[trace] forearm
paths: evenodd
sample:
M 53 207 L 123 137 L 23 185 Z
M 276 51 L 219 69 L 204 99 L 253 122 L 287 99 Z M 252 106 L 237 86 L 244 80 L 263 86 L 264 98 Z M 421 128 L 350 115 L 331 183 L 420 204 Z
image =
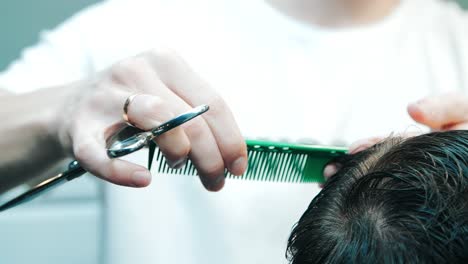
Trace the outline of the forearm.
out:
M 66 97 L 69 89 L 61 86 L 56 88 L 42 89 L 35 92 L 22 95 L 15 95 L 7 93 L 0 93 L 0 105 L 2 109 L 0 112 L 0 141 L 0 162 L 0 193 L 22 183 L 29 181 L 39 176 L 65 158 L 66 156 L 61 146 L 57 131 L 60 109 L 60 105 Z

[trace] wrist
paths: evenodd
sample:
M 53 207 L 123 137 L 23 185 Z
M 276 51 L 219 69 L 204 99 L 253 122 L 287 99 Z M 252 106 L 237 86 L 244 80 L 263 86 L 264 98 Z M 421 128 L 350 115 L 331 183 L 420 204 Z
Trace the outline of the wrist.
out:
M 43 126 L 45 127 L 52 144 L 56 145 L 59 154 L 64 158 L 72 155 L 72 143 L 69 131 L 69 125 L 71 117 L 71 109 L 74 96 L 75 85 L 66 85 L 47 89 L 49 101 L 45 103 L 48 105 L 44 107 L 45 111 L 43 122 Z

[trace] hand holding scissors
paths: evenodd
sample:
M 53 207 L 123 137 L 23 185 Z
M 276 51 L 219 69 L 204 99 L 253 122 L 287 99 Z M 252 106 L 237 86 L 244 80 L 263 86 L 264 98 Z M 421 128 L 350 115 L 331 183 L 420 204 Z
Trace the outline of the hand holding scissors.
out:
M 140 147 L 142 142 L 151 141 L 148 134 L 138 134 L 143 131 L 150 131 L 181 113 L 187 112 L 195 106 L 207 103 L 210 107 L 209 113 L 186 124 L 174 128 L 169 131 L 153 139 L 171 167 L 178 167 L 190 159 L 206 189 L 212 191 L 218 191 L 223 187 L 225 169 L 235 175 L 243 174 L 247 165 L 247 151 L 244 139 L 229 108 L 220 95 L 213 89 L 178 56 L 172 52 L 159 50 L 147 52 L 120 62 L 86 80 L 80 81 L 74 83 L 40 90 L 31 94 L 2 97 L 9 107 L 17 110 L 14 115 L 10 114 L 4 130 L 6 135 L 10 130 L 17 134 L 2 142 L 3 146 L 14 146 L 15 150 L 3 156 L 5 172 L 12 174 L 2 178 L 2 186 L 4 190 L 38 177 L 49 168 L 65 158 L 72 157 L 78 162 L 71 164 L 68 177 L 81 173 L 85 170 L 98 177 L 115 184 L 134 187 L 144 187 L 151 183 L 151 174 L 145 167 L 116 157 L 123 153 L 122 149 Z M 139 130 L 135 141 L 121 141 L 121 147 L 109 145 L 106 139 L 121 129 L 126 122 Z M 125 111 L 122 117 L 122 105 Z M 47 183 L 55 182 L 54 178 Z
M 76 92 L 75 99 L 69 100 L 70 109 L 64 109 L 62 118 L 58 123 L 62 141 L 61 145 L 69 155 L 74 157 L 86 170 L 98 177 L 115 184 L 133 187 L 145 187 L 151 182 L 151 175 L 145 167 L 120 159 L 109 159 L 105 146 L 107 138 L 115 133 L 126 122 L 139 129 L 148 131 L 164 122 L 201 104 L 210 105 L 210 111 L 203 116 L 157 137 L 155 141 L 171 167 L 178 167 L 188 159 L 194 164 L 206 189 L 213 191 L 221 190 L 224 183 L 224 173 L 226 169 L 236 175 L 241 175 L 245 170 L 247 163 L 247 153 L 244 139 L 228 106 L 217 92 L 213 89 L 179 57 L 172 52 L 159 50 L 144 53 L 132 58 L 123 60 L 102 73 L 89 85 L 81 85 L 82 89 Z M 122 108 L 124 108 L 124 114 L 122 119 Z
M 108 149 L 108 154 L 110 158 L 118 158 L 130 154 L 150 145 L 157 136 L 161 135 L 174 128 L 179 126 L 204 113 L 210 108 L 206 105 L 202 105 L 193 109 L 190 111 L 180 115 L 147 132 L 143 131 L 122 140 L 117 140 L 111 141 L 110 147 Z M 0 212 L 29 201 L 41 194 L 65 182 L 70 181 L 84 174 L 86 170 L 82 168 L 78 161 L 74 160 L 69 165 L 66 171 L 56 176 L 46 180 L 40 183 L 28 191 L 9 201 L 0 206 Z M 118 138 L 119 134 L 118 133 L 111 138 Z M 150 159 L 152 159 L 152 153 L 153 149 L 150 154 Z

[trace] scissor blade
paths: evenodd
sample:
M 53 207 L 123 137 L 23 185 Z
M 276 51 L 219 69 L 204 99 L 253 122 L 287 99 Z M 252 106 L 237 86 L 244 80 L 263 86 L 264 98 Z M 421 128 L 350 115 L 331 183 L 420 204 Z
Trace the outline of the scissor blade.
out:
M 164 123 L 151 131 L 153 135 L 153 136 L 157 136 L 166 132 L 185 123 L 209 110 L 209 106 L 207 105 L 200 105 L 185 113 L 180 115 L 173 119 L 165 123 Z
M 16 206 L 34 199 L 45 192 L 51 190 L 60 185 L 68 181 L 70 181 L 82 175 L 86 172 L 79 164 L 78 162 L 74 161 L 69 165 L 69 169 L 67 171 L 52 178 L 44 181 L 34 187 L 28 191 L 0 206 L 0 212 Z
M 209 105 L 202 105 L 197 107 L 196 107 L 191 110 L 190 111 L 180 115 L 177 117 L 159 126 L 151 131 L 153 137 L 160 135 L 176 127 L 181 125 L 202 114 L 209 110 Z M 148 144 L 149 148 L 148 163 L 148 169 L 151 170 L 152 163 L 154 158 L 154 156 L 156 149 L 156 144 L 151 139 Z

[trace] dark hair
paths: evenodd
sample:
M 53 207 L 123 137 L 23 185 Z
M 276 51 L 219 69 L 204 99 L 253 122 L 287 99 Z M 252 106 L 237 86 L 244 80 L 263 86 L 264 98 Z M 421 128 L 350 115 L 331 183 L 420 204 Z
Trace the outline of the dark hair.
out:
M 384 142 L 357 154 L 344 157 L 341 161 L 342 169 L 326 183 L 323 189 L 313 200 L 294 228 L 288 242 L 287 257 L 292 264 L 323 263 L 468 263 L 468 131 L 435 132 L 407 139 L 399 138 L 389 138 Z

